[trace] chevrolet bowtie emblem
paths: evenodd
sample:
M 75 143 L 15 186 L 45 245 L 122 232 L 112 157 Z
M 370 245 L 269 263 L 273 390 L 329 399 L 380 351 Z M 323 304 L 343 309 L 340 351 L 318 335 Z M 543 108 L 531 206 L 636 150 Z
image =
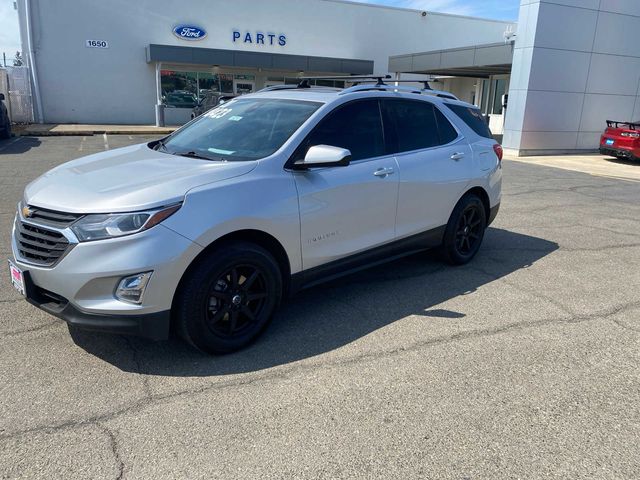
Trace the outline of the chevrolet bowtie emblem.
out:
M 27 206 L 23 206 L 22 209 L 22 214 L 24 218 L 28 218 L 32 216 L 33 215 L 33 211 Z

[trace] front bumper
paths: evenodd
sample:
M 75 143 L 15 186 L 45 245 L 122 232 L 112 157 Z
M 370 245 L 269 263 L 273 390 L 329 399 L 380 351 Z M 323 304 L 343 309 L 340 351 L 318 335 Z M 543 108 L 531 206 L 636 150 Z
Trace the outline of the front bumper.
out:
M 87 329 L 139 335 L 156 340 L 168 337 L 170 312 L 174 294 L 181 279 L 188 266 L 202 250 L 201 247 L 162 225 L 159 225 L 139 234 L 111 239 L 77 243 L 52 268 L 35 265 L 20 257 L 14 233 L 12 239 L 13 261 L 25 274 L 27 300 L 34 305 L 69 323 Z M 114 295 L 118 284 L 123 277 L 147 271 L 154 271 L 146 288 L 141 305 L 121 301 Z
M 35 285 L 28 271 L 22 273 L 25 285 L 26 300 L 33 305 L 63 320 L 72 326 L 87 330 L 140 336 L 152 340 L 164 340 L 168 338 L 170 327 L 170 310 L 162 311 L 154 313 L 121 315 L 113 314 L 100 314 L 83 312 L 70 303 L 67 299 Z

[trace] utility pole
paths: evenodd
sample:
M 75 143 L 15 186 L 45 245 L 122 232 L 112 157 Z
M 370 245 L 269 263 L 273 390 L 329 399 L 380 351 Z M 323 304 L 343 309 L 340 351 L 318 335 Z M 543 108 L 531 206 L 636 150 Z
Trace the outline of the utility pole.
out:
M 7 65 L 6 64 L 6 54 L 7 53 L 3 52 L 3 62 L 5 69 Z

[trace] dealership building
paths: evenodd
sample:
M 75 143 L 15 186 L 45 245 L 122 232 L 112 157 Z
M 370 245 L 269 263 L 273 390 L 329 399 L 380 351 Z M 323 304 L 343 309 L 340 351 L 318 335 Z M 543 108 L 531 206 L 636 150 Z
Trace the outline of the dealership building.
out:
M 166 124 L 181 124 L 189 119 L 194 105 L 208 95 L 249 93 L 271 85 L 298 83 L 300 76 L 391 75 L 396 79 L 432 79 L 431 87 L 450 91 L 463 100 L 476 104 L 487 114 L 493 133 L 502 135 L 505 148 L 523 155 L 595 150 L 606 119 L 640 120 L 640 54 L 635 41 L 640 30 L 640 0 L 522 0 L 517 23 L 334 0 L 184 0 L 178 8 L 172 0 L 67 0 L 58 3 L 47 0 L 21 0 L 17 1 L 24 55 L 30 68 L 35 121 L 43 123 L 154 124 L 162 110 Z M 318 85 L 344 87 L 344 80 L 317 80 Z

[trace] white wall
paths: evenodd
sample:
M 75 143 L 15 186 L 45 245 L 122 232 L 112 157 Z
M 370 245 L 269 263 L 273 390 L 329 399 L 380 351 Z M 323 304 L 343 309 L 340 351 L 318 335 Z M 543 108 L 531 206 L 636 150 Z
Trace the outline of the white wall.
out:
M 432 88 L 448 91 L 454 94 L 459 99 L 470 103 L 473 99 L 473 94 L 476 93 L 477 88 L 477 84 L 482 82 L 482 79 L 470 78 L 463 78 L 460 77 L 456 78 L 441 79 L 441 81 L 431 84 Z M 479 104 L 480 99 L 476 98 L 474 103 Z
M 145 64 L 145 46 L 151 43 L 317 56 L 374 60 L 375 73 L 386 73 L 389 56 L 410 52 L 450 48 L 501 41 L 506 23 L 430 13 L 424 17 L 417 11 L 378 7 L 332 0 L 186 0 L 179 2 L 172 0 L 31 0 L 35 55 L 46 122 L 109 123 L 154 123 L 155 85 L 154 65 Z M 243 31 L 270 31 L 287 35 L 287 46 L 256 45 L 233 43 L 232 31 L 237 28 Z M 178 23 L 195 24 L 205 29 L 208 34 L 201 42 L 186 42 L 173 36 L 172 27 Z M 109 50 L 85 48 L 87 38 L 109 41 Z M 19 0 L 20 20 L 24 28 L 24 0 Z
M 637 43 L 640 38 L 640 0 L 521 0 L 518 35 L 516 40 L 503 147 L 522 154 L 574 152 L 597 149 L 606 119 L 629 120 L 640 120 L 640 50 Z

